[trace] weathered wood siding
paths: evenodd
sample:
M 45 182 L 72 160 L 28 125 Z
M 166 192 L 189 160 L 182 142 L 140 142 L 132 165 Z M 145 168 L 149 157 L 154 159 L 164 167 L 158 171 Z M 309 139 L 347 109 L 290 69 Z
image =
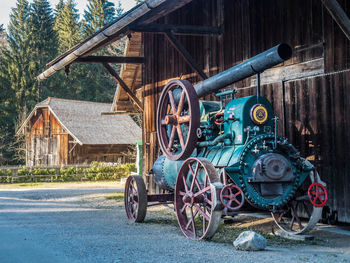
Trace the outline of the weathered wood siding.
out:
M 122 163 L 135 161 L 132 151 L 137 150 L 131 145 L 124 144 L 118 145 L 80 145 L 74 143 L 74 138 L 65 131 L 65 130 L 50 111 L 46 108 L 40 108 L 32 118 L 30 122 L 31 128 L 26 140 L 27 154 L 26 166 L 33 166 L 42 165 L 49 166 L 75 164 L 90 163 L 93 161 L 110 162 L 117 162 Z
M 68 160 L 69 163 L 91 163 L 92 161 L 107 162 L 115 162 L 122 163 L 131 162 L 135 162 L 135 158 L 132 154 L 133 151 L 135 151 L 135 147 L 131 145 L 81 145 L 83 146 L 78 145 L 74 146 L 74 144 L 69 144 L 69 150 L 70 152 Z
M 350 140 L 348 133 L 349 128 L 350 100 L 350 73 L 346 71 L 350 66 L 350 43 L 328 13 L 319 0 L 195 0 L 188 5 L 157 21 L 158 23 L 212 26 L 223 25 L 224 31 L 223 36 L 182 36 L 177 37 L 209 77 L 284 41 L 294 48 L 293 58 L 282 65 L 262 73 L 262 93 L 266 95 L 275 107 L 276 114 L 279 118 L 279 133 L 287 137 L 307 157 L 316 165 L 323 179 L 327 182 L 330 196 L 328 205 L 332 211 L 337 211 L 340 221 L 350 222 L 350 168 L 348 164 Z M 144 96 L 144 127 L 143 131 L 144 151 L 144 171 L 149 171 L 158 155 L 155 120 L 157 103 L 162 88 L 168 80 L 182 75 L 194 83 L 200 80 L 166 39 L 163 35 L 146 33 L 143 36 L 143 48 L 146 61 L 143 72 Z M 239 89 L 238 96 L 254 94 L 255 77 L 253 77 L 232 85 Z M 338 1 L 350 16 L 350 2 L 345 0 Z M 151 177 L 148 182 L 151 190 L 155 188 Z M 214 99 L 212 95 L 206 99 Z

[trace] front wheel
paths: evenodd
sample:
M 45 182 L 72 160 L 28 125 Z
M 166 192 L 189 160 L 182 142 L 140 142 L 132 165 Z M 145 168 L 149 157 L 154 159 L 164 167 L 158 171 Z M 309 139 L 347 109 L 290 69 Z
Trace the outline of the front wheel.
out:
M 125 209 L 128 220 L 133 223 L 136 222 L 143 222 L 146 215 L 147 207 L 147 194 L 145 184 L 141 176 L 130 175 L 126 181 L 124 195 Z

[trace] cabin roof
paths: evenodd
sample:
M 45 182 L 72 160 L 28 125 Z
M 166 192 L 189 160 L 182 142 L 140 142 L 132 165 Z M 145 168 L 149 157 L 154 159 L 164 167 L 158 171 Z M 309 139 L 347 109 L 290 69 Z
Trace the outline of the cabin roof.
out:
M 29 121 L 34 115 L 39 108 L 48 108 L 65 130 L 81 145 L 86 144 L 90 145 L 103 144 L 136 144 L 137 141 L 141 139 L 141 129 L 129 115 L 101 115 L 102 112 L 108 112 L 112 104 L 84 101 L 64 99 L 50 97 L 45 100 L 37 104 L 26 120 L 21 126 L 18 132 L 22 131 Z

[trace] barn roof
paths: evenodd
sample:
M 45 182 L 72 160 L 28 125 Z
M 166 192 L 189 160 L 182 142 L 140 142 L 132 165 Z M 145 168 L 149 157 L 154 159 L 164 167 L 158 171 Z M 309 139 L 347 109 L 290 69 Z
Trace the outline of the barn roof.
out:
M 118 115 L 114 116 L 108 115 L 101 115 L 101 113 L 110 110 L 111 104 L 85 101 L 63 99 L 50 97 L 45 100 L 37 104 L 26 120 L 22 125 L 18 131 L 19 132 L 25 127 L 28 122 L 34 115 L 37 109 L 47 107 L 68 133 L 81 145 L 86 144 L 92 145 L 101 144 L 134 144 L 141 139 L 141 128 L 134 122 L 130 116 L 126 115 Z
M 59 70 L 69 65 L 79 58 L 87 56 L 90 54 L 95 52 L 107 45 L 133 32 L 132 30 L 132 26 L 141 26 L 146 25 L 192 1 L 193 0 L 145 0 L 130 10 L 108 25 L 103 28 L 68 50 L 47 64 L 49 68 L 40 74 L 37 78 L 40 81 L 49 77 Z

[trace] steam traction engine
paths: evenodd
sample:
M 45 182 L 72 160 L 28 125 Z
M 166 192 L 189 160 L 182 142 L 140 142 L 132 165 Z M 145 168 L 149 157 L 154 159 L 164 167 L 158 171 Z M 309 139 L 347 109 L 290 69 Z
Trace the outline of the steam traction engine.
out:
M 327 192 L 324 185 L 312 164 L 301 156 L 294 146 L 287 139 L 277 135 L 277 118 L 269 101 L 260 94 L 260 73 L 290 58 L 293 50 L 287 45 L 281 44 L 194 86 L 187 81 L 178 79 L 170 81 L 164 88 L 159 101 L 157 116 L 157 132 L 159 144 L 163 154 L 156 161 L 151 171 L 158 186 L 169 191 L 164 194 L 147 194 L 143 179 L 139 176 L 130 176 L 127 180 L 125 188 L 125 207 L 128 219 L 133 222 L 142 222 L 145 216 L 147 206 L 173 202 L 179 225 L 185 236 L 190 238 L 207 239 L 213 236 L 219 224 L 222 215 L 233 216 L 245 209 L 252 207 L 271 212 L 273 219 L 282 230 L 291 234 L 302 234 L 312 229 L 321 217 L 323 207 L 327 200 Z M 215 94 L 220 97 L 220 102 L 210 101 L 200 101 L 199 98 L 257 73 L 257 95 L 234 99 L 235 89 Z M 231 99 L 225 107 L 223 98 L 231 95 Z

